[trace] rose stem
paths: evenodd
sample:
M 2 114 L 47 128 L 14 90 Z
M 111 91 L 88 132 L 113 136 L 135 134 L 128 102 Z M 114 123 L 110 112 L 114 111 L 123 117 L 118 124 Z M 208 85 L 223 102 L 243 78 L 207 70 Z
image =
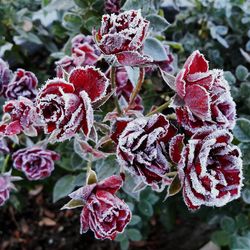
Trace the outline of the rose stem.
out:
M 116 87 L 115 72 L 116 71 L 115 67 L 112 66 L 110 70 L 110 73 L 111 85 L 112 88 L 114 91 Z M 118 98 L 116 92 L 116 90 L 114 93 L 114 95 L 113 93 L 116 108 L 119 115 L 123 113 L 122 112 L 119 104 Z
M 168 107 L 171 102 L 171 98 L 170 100 L 160 106 L 154 110 L 148 113 L 146 116 L 150 116 L 154 114 L 158 113 L 167 108 L 168 108 Z
M 141 89 L 143 81 L 144 81 L 145 75 L 145 70 L 144 68 L 140 68 L 139 78 L 136 86 L 133 90 L 132 94 L 131 94 L 129 103 L 127 108 L 126 109 L 127 112 L 133 104 L 135 100 L 136 97 Z
M 1 173 L 4 173 L 8 165 L 9 160 L 10 158 L 10 154 L 8 154 L 5 159 L 1 170 Z

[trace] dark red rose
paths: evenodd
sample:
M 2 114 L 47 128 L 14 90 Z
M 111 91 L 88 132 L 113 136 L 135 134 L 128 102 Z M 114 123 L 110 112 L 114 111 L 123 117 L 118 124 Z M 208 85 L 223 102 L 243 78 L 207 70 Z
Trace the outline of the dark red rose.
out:
M 230 91 L 228 83 L 223 76 L 223 71 L 219 70 L 208 70 L 208 63 L 199 51 L 195 51 L 187 60 L 184 65 L 184 67 L 178 74 L 176 78 L 176 87 L 177 95 L 174 101 L 174 105 L 176 109 L 177 120 L 181 126 L 192 134 L 196 132 L 201 131 L 208 127 L 231 129 L 234 127 L 236 113 L 235 104 L 230 94 Z
M 45 133 L 51 134 L 50 141 L 63 141 L 72 137 L 82 128 L 84 133 L 88 137 L 93 124 L 93 111 L 91 103 L 97 101 L 105 95 L 109 81 L 102 72 L 92 67 L 88 66 L 84 68 L 78 67 L 72 70 L 69 76 L 69 82 L 59 78 L 55 78 L 54 80 L 49 80 L 40 92 L 37 98 L 37 108 L 41 118 L 45 126 Z
M 19 134 L 23 132 L 24 133 L 29 136 L 35 136 L 37 135 L 37 131 L 35 127 L 38 120 L 38 117 L 36 112 L 35 107 L 32 101 L 24 97 L 19 97 L 19 99 L 17 100 L 13 100 L 6 102 L 4 106 L 3 105 L 3 110 L 5 114 L 5 119 L 0 124 L 0 134 L 5 136 L 9 136 Z M 8 118 L 7 120 L 6 113 L 8 113 Z
M 147 185 L 149 185 L 155 190 L 162 191 L 165 186 L 171 184 L 171 179 L 165 175 L 170 172 L 171 165 L 169 162 L 168 151 L 167 147 L 170 140 L 176 133 L 176 129 L 171 125 L 164 115 L 160 114 L 156 114 L 150 117 L 146 117 L 138 118 L 129 122 L 121 134 L 118 138 L 117 154 L 119 165 L 136 177 L 142 182 Z
M 33 99 L 36 97 L 37 91 L 37 87 L 38 81 L 34 73 L 30 72 L 31 71 L 26 71 L 23 69 L 18 69 L 14 74 L 14 75 L 11 81 L 8 85 L 6 92 L 6 97 L 9 99 L 18 99 L 19 95 L 25 97 L 29 99 Z
M 12 72 L 9 68 L 8 64 L 5 62 L 0 58 L 0 96 L 6 97 L 6 93 L 7 87 L 9 83 L 11 80 L 12 76 Z
M 116 71 L 116 84 L 117 88 L 116 91 L 119 102 L 121 107 L 126 108 L 128 105 L 130 98 L 131 94 L 133 91 L 134 87 L 132 83 L 129 79 L 128 75 L 125 69 L 126 68 L 118 68 Z M 132 110 L 143 111 L 144 109 L 142 102 L 142 99 L 138 94 L 134 101 L 134 103 L 131 107 Z
M 111 14 L 113 13 L 118 14 L 120 11 L 120 0 L 105 0 L 104 7 L 104 8 L 106 12 L 106 13 Z
M 131 212 L 127 204 L 122 200 L 118 198 L 115 194 L 121 187 L 123 183 L 121 176 L 111 176 L 98 183 L 87 185 L 68 195 L 74 200 L 82 200 L 85 204 L 82 211 L 80 220 L 81 224 L 81 228 L 80 233 L 85 233 L 90 229 L 94 232 L 96 239 L 107 239 L 114 240 L 118 233 L 122 233 L 127 224 L 130 222 L 131 216 Z
M 59 160 L 60 158 L 59 154 L 53 151 L 47 150 L 42 149 L 42 148 L 35 146 L 33 146 L 33 147 L 21 149 L 15 152 L 12 157 L 13 161 L 13 164 L 14 168 L 23 172 L 29 180 L 40 180 L 49 177 L 54 169 L 54 161 Z
M 182 183 L 184 200 L 189 209 L 194 210 L 198 209 L 202 205 L 220 207 L 233 200 L 239 198 L 242 185 L 242 166 L 241 153 L 238 147 L 231 144 L 233 137 L 227 130 L 219 130 L 213 131 L 210 130 L 194 134 L 182 151 L 182 157 L 178 165 L 179 176 Z
M 136 11 L 131 9 L 130 11 L 126 11 L 119 14 L 103 15 L 102 20 L 101 26 L 97 33 L 94 32 L 94 36 L 97 44 L 102 52 L 106 55 L 114 55 L 119 63 L 123 65 L 127 65 L 132 66 L 140 64 L 144 64 L 152 61 L 151 59 L 141 54 L 141 50 L 143 43 L 147 36 L 149 26 L 149 22 L 141 16 L 140 10 Z

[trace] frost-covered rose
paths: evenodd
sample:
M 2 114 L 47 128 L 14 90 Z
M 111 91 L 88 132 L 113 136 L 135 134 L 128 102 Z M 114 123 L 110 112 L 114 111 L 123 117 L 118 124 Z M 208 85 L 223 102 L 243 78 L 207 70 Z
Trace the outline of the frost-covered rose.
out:
M 0 135 L 10 136 L 13 135 L 19 134 L 23 131 L 26 135 L 35 136 L 37 135 L 37 132 L 35 126 L 38 117 L 37 116 L 36 111 L 34 105 L 32 101 L 24 97 L 19 97 L 19 99 L 17 100 L 13 100 L 6 102 L 4 106 L 3 107 L 3 111 L 5 112 L 5 116 L 8 112 L 8 120 L 7 117 L 0 124 Z
M 22 179 L 19 177 L 11 176 L 11 171 L 4 173 L 0 175 L 0 206 L 3 206 L 5 203 L 9 198 L 11 189 L 15 189 L 13 182 Z
M 95 68 L 88 66 L 90 67 L 78 67 L 71 71 L 69 75 L 69 82 L 59 78 L 47 81 L 47 82 L 38 95 L 37 100 L 37 109 L 45 126 L 45 133 L 51 134 L 51 141 L 63 141 L 72 137 L 82 128 L 85 135 L 89 135 L 93 122 L 93 114 L 92 103 L 97 101 L 105 95 L 109 82 L 105 75 Z
M 105 0 L 104 8 L 105 8 L 106 13 L 111 14 L 113 13 L 118 14 L 120 11 L 120 0 Z
M 242 166 L 241 153 L 238 147 L 231 144 L 233 137 L 227 130 L 221 130 L 213 131 L 209 130 L 204 132 L 198 133 L 192 136 L 188 143 L 184 148 L 182 152 L 182 157 L 178 165 L 179 176 L 182 183 L 184 200 L 189 209 L 194 210 L 198 209 L 202 205 L 220 207 L 233 200 L 239 198 L 242 185 Z
M 165 175 L 171 171 L 167 152 L 168 152 L 167 146 L 170 140 L 176 133 L 176 129 L 171 125 L 164 115 L 160 114 L 156 114 L 150 117 L 146 117 L 138 118 L 129 122 L 121 134 L 118 138 L 117 155 L 119 164 L 122 167 L 133 175 L 138 177 L 144 183 L 151 186 L 155 190 L 160 191 L 167 185 L 171 183 L 171 180 Z M 123 128 L 124 124 L 122 124 Z
M 93 231 L 97 239 L 107 239 L 114 240 L 118 233 L 122 233 L 127 224 L 130 222 L 131 216 L 131 212 L 127 204 L 122 200 L 118 198 L 115 194 L 121 187 L 123 183 L 121 176 L 111 176 L 98 183 L 87 185 L 77 190 L 69 195 L 72 199 L 77 200 L 82 200 L 85 204 L 82 211 L 80 220 L 81 224 L 81 228 L 80 232 L 83 233 L 87 232 L 89 229 Z
M 13 161 L 13 164 L 14 168 L 23 172 L 29 180 L 40 180 L 49 177 L 54 169 L 54 161 L 59 160 L 60 158 L 59 154 L 53 151 L 43 149 L 39 147 L 35 146 L 33 146 L 33 147 L 21 149 L 15 152 L 12 157 Z
M 5 62 L 0 58 L 0 96 L 6 97 L 6 90 L 8 85 L 10 81 L 12 76 L 12 72 L 9 68 L 8 64 Z
M 173 66 L 174 61 L 174 57 L 172 53 L 171 53 L 168 45 L 164 45 L 165 51 L 166 51 L 167 59 L 163 61 L 155 61 L 153 62 L 161 68 L 161 70 L 162 70 L 169 73 L 173 71 L 174 67 Z
M 230 91 L 228 83 L 223 76 L 223 71 L 219 70 L 208 70 L 208 63 L 199 51 L 195 51 L 186 61 L 182 70 L 178 74 L 176 78 L 176 88 L 177 96 L 175 97 L 174 104 L 176 111 L 177 119 L 183 128 L 193 134 L 193 133 L 204 130 L 207 127 L 232 129 L 234 126 L 236 113 L 235 104 L 230 94 Z
M 37 91 L 37 87 L 38 81 L 34 73 L 30 72 L 31 71 L 26 71 L 23 69 L 17 69 L 11 81 L 8 85 L 6 92 L 6 95 L 7 99 L 18 99 L 19 96 L 27 97 L 29 99 L 33 99 L 36 97 Z
M 121 106 L 125 106 L 123 107 L 126 108 L 129 102 L 130 98 L 131 95 L 134 88 L 134 87 L 131 81 L 129 80 L 128 75 L 125 69 L 126 68 L 118 68 L 116 71 L 116 84 L 117 88 L 116 90 L 117 96 Z M 142 103 L 142 99 L 138 94 L 136 98 L 135 98 L 133 106 L 132 105 L 131 109 L 141 111 L 143 111 L 144 108 Z
M 70 71 L 74 68 L 78 66 L 74 60 L 74 58 L 70 56 L 64 56 L 63 58 L 58 61 L 55 62 L 56 66 L 56 73 L 57 77 L 62 78 L 64 77 L 64 72 L 69 73 L 70 73 Z
M 151 59 L 141 54 L 141 50 L 143 43 L 146 38 L 148 33 L 149 23 L 147 20 L 142 17 L 140 10 L 129 10 L 131 11 L 126 11 L 119 14 L 103 15 L 102 20 L 101 26 L 97 33 L 94 32 L 94 36 L 97 44 L 102 52 L 106 55 L 114 55 L 119 63 L 123 65 L 129 65 L 131 66 L 151 62 Z

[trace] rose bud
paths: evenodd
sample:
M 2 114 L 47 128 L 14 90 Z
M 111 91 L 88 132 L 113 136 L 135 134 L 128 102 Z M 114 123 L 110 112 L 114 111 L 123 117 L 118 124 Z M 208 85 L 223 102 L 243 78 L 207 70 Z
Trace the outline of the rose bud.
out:
M 179 162 L 178 167 L 179 176 L 183 187 L 183 194 L 184 200 L 189 209 L 194 210 L 199 209 L 201 205 L 220 207 L 235 199 L 239 198 L 242 185 L 242 166 L 241 153 L 238 147 L 231 144 L 233 137 L 227 130 L 218 130 L 214 131 L 208 130 L 209 131 L 199 132 L 193 135 L 186 146 L 183 148 L 181 159 Z
M 64 78 L 64 72 L 68 73 L 69 74 L 71 70 L 77 66 L 75 60 L 74 62 L 74 58 L 69 56 L 64 56 L 63 58 L 58 61 L 55 62 L 56 66 L 56 73 L 57 77 L 62 78 Z
M 33 99 L 36 97 L 37 91 L 37 87 L 38 81 L 34 73 L 30 72 L 31 71 L 26 71 L 23 69 L 18 69 L 14 74 L 14 75 L 11 81 L 8 85 L 6 92 L 6 97 L 9 99 L 18 99 L 19 95 L 25 97 L 29 99 Z
M 46 134 L 51 134 L 50 138 L 51 142 L 62 141 L 72 138 L 81 128 L 86 136 L 88 136 L 93 125 L 93 114 L 92 103 L 99 100 L 106 94 L 106 90 L 109 82 L 103 73 L 93 67 L 87 66 L 84 68 L 78 67 L 72 70 L 69 76 L 69 82 L 59 78 L 56 78 L 50 81 L 49 79 L 38 95 L 37 100 L 37 109 L 44 124 L 44 130 Z
M 72 43 L 71 52 L 72 50 L 72 55 L 76 64 L 79 66 L 91 65 L 95 65 L 101 53 L 100 52 L 94 41 L 92 36 L 86 36 L 82 34 L 79 34 L 73 38 L 71 42 Z
M 157 191 L 162 191 L 166 185 L 170 185 L 171 179 L 165 175 L 170 172 L 171 165 L 169 162 L 168 151 L 167 146 L 170 140 L 176 133 L 176 129 L 171 125 L 164 115 L 160 114 L 156 114 L 150 117 L 146 117 L 138 118 L 129 122 L 119 137 L 116 132 L 115 138 L 118 138 L 117 155 L 118 161 L 121 167 L 122 167 L 145 184 L 150 186 Z M 123 123 L 117 125 L 124 127 Z
M 11 182 L 17 181 L 22 179 L 19 177 L 17 177 L 11 176 L 11 171 L 8 172 L 4 173 L 0 175 L 0 206 L 3 206 L 5 203 L 9 198 L 11 189 L 15 189 L 15 187 L 13 183 Z
M 0 96 L 6 97 L 6 93 L 7 87 L 9 83 L 11 80 L 12 76 L 12 72 L 9 68 L 8 64 L 5 62 L 0 58 Z
M 127 204 L 122 200 L 117 197 L 115 193 L 120 189 L 123 184 L 122 178 L 119 176 L 111 176 L 98 183 L 94 183 L 81 188 L 77 190 L 69 195 L 73 200 L 82 202 L 84 205 L 81 215 L 80 221 L 81 223 L 81 228 L 80 233 L 86 233 L 89 229 L 94 232 L 95 237 L 98 239 L 107 239 L 114 240 L 118 233 L 122 233 L 127 225 L 131 219 L 131 212 Z M 62 208 L 74 208 L 69 206 L 65 206 Z
M 152 61 L 150 58 L 141 54 L 141 49 L 144 42 L 148 34 L 149 22 L 141 16 L 141 11 L 132 10 L 126 11 L 119 14 L 103 15 L 102 20 L 101 26 L 99 30 L 93 34 L 97 45 L 104 54 L 110 56 L 115 56 L 117 60 L 121 65 L 125 65 L 132 66 L 148 63 Z
M 120 11 L 120 0 L 105 0 L 104 7 L 106 13 L 111 14 L 113 13 L 118 14 Z
M 230 91 L 228 83 L 223 76 L 223 71 L 219 70 L 208 70 L 208 63 L 199 51 L 195 51 L 186 61 L 182 70 L 178 74 L 175 82 L 177 95 L 174 100 L 174 106 L 176 110 L 177 120 L 182 127 L 191 134 L 205 129 L 203 128 L 219 128 L 232 129 L 235 124 L 236 109 L 235 104 L 230 94 Z
M 4 121 L 0 123 L 0 134 L 7 136 L 9 136 L 19 134 L 22 132 L 29 136 L 35 136 L 37 135 L 37 131 L 35 127 L 35 125 L 38 120 L 37 114 L 34 105 L 32 101 L 24 97 L 19 97 L 19 99 L 17 100 L 13 100 L 6 102 L 3 108 L 3 112 L 8 113 L 10 119 L 8 121 Z
M 15 152 L 12 157 L 13 161 L 13 166 L 18 170 L 23 172 L 29 180 L 40 180 L 49 177 L 54 169 L 54 161 L 59 160 L 60 158 L 59 154 L 53 151 L 47 150 L 45 150 L 39 147 L 35 146 L 33 146 L 33 147 L 21 149 Z
M 123 68 L 118 68 L 116 71 L 116 87 L 117 85 L 116 93 L 121 106 L 125 108 L 127 107 L 130 99 L 130 97 L 133 91 L 134 87 L 132 83 L 129 79 L 128 75 L 125 69 L 126 68 L 121 67 Z M 137 95 L 134 101 L 134 103 L 131 107 L 130 109 L 139 111 L 143 111 L 144 109 L 142 102 L 142 98 L 138 95 Z

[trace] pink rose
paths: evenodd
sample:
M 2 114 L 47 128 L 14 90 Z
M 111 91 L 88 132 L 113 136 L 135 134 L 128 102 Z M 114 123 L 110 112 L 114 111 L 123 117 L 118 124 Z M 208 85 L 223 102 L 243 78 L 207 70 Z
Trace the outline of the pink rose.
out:
M 103 15 L 102 20 L 101 26 L 97 33 L 94 32 L 94 36 L 97 44 L 102 52 L 106 55 L 114 55 L 119 63 L 122 65 L 126 65 L 133 66 L 140 64 L 144 64 L 152 61 L 151 59 L 141 54 L 141 50 L 143 43 L 146 38 L 148 34 L 149 22 L 141 16 L 141 11 L 129 10 L 131 11 L 126 11 L 119 14 Z
M 6 95 L 7 99 L 18 99 L 19 95 L 25 97 L 29 99 L 33 99 L 36 98 L 38 81 L 34 73 L 30 72 L 31 71 L 26 71 L 23 69 L 17 69 L 11 81 L 8 85 L 6 92 Z
M 123 183 L 121 176 L 111 176 L 98 183 L 91 184 L 81 188 L 77 190 L 69 195 L 73 200 L 82 200 L 85 204 L 82 211 L 80 220 L 81 224 L 81 228 L 80 233 L 85 233 L 90 229 L 94 232 L 96 239 L 107 239 L 114 240 L 118 233 L 122 233 L 127 224 L 130 222 L 131 216 L 131 212 L 127 204 L 122 200 L 118 198 L 115 194 L 121 187 Z
M 177 95 L 174 101 L 174 107 L 176 108 L 176 112 L 178 123 L 186 130 L 192 134 L 196 132 L 201 131 L 208 127 L 218 128 L 232 129 L 235 124 L 235 119 L 236 113 L 235 104 L 230 94 L 230 91 L 228 83 L 223 76 L 223 71 L 219 70 L 208 70 L 208 63 L 199 51 L 195 51 L 187 60 L 184 65 L 182 70 L 178 74 L 176 78 L 176 89 Z
M 213 131 L 209 130 L 203 132 L 197 133 L 192 136 L 188 143 L 184 148 L 178 166 L 179 176 L 182 183 L 184 200 L 189 209 L 194 210 L 198 209 L 202 205 L 220 207 L 239 197 L 243 179 L 242 174 L 242 166 L 241 153 L 238 147 L 231 144 L 233 137 L 227 130 L 219 130 Z
M 155 191 L 162 191 L 165 186 L 171 184 L 171 179 L 165 175 L 172 170 L 168 155 L 168 144 L 170 140 L 176 133 L 176 129 L 171 125 L 164 115 L 160 114 L 156 114 L 150 117 L 146 117 L 138 118 L 127 123 L 127 125 L 119 136 L 115 131 L 113 138 L 118 138 L 117 155 L 118 161 L 121 167 L 122 167 L 136 177 L 142 182 L 147 185 L 150 185 Z M 124 122 L 119 122 L 117 128 L 119 130 L 124 127 Z
M 17 100 L 13 100 L 6 102 L 4 106 L 3 105 L 3 110 L 5 114 L 5 116 L 7 112 L 9 116 L 9 120 L 0 122 L 0 134 L 7 136 L 9 136 L 19 134 L 23 132 L 27 135 L 31 136 L 35 136 L 37 135 L 37 131 L 35 127 L 35 125 L 38 119 L 34 105 L 32 101 L 24 97 L 19 97 L 19 99 Z
M 49 177 L 54 169 L 54 161 L 59 160 L 60 158 L 59 154 L 53 151 L 47 150 L 45 150 L 39 147 L 35 146 L 33 147 L 21 149 L 15 152 L 12 157 L 13 161 L 13 164 L 14 168 L 23 172 L 29 180 L 40 180 Z

